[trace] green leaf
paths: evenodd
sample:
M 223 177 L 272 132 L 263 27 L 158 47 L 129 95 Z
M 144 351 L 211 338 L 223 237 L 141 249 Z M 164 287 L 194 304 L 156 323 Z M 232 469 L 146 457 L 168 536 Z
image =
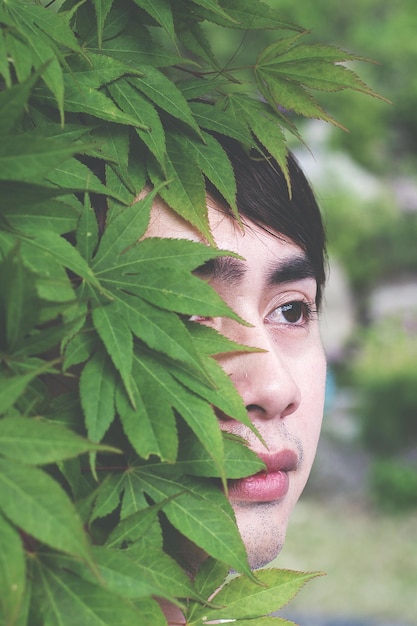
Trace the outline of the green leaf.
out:
M 273 108 L 280 107 L 308 118 L 321 119 L 337 125 L 337 123 L 331 116 L 327 115 L 325 111 L 308 91 L 301 85 L 284 77 L 279 77 L 267 70 L 259 68 L 256 72 L 258 87 L 265 98 Z
M 56 263 L 69 269 L 82 278 L 88 283 L 98 288 L 100 287 L 99 283 L 94 274 L 78 251 L 66 240 L 52 232 L 44 231 L 45 232 L 37 231 L 32 238 L 25 238 L 24 243 L 25 249 L 31 249 L 35 253 L 44 255 L 47 260 L 48 258 L 50 263 Z
M 268 106 L 263 102 L 249 98 L 234 99 L 230 106 L 234 111 L 235 116 L 240 119 L 245 119 L 253 134 L 266 149 L 269 154 L 275 158 L 286 178 L 289 189 L 290 187 L 287 160 L 288 151 L 286 145 L 285 135 L 279 122 L 279 117 L 273 114 Z
M 264 464 L 254 452 L 248 448 L 244 441 L 229 435 L 223 433 L 224 459 L 225 474 L 227 478 L 234 479 L 240 478 L 258 473 L 265 468 Z M 221 478 L 216 465 L 204 446 L 195 436 L 182 436 L 180 442 L 180 448 L 177 461 L 175 465 L 182 473 L 202 477 L 214 477 Z
M 85 415 L 86 425 L 88 436 L 93 441 L 100 441 L 113 420 L 115 415 L 114 402 L 115 387 L 116 383 L 114 369 L 104 350 L 101 349 L 96 351 L 90 360 L 86 363 L 81 374 L 80 381 L 80 395 L 82 407 Z
M 173 81 L 167 78 L 164 74 L 154 67 L 141 65 L 140 70 L 144 72 L 144 77 L 132 78 L 129 79 L 132 85 L 139 89 L 153 102 L 162 109 L 177 119 L 183 122 L 200 136 L 200 130 L 184 97 Z
M 205 176 L 218 190 L 232 209 L 236 217 L 239 218 L 236 202 L 236 185 L 234 171 L 229 159 L 226 153 L 217 140 L 207 133 L 203 133 L 204 144 L 191 141 L 185 136 L 183 138 L 190 147 L 193 157 Z
M 171 401 L 178 412 L 187 423 L 204 446 L 216 465 L 220 478 L 225 482 L 224 456 L 223 441 L 217 418 L 212 408 L 207 402 L 203 401 L 197 396 L 191 394 L 181 386 L 176 384 L 172 379 L 169 384 L 167 379 L 166 383 L 169 387 L 169 391 L 171 395 Z
M 14 351 L 24 336 L 38 322 L 39 300 L 36 292 L 34 280 L 35 276 L 24 266 L 21 257 L 15 248 L 0 265 L 1 270 L 0 275 L 0 344 L 3 350 Z
M 223 562 L 215 560 L 211 558 L 207 558 L 200 566 L 194 580 L 194 587 L 203 598 L 207 599 L 222 586 L 229 573 L 227 566 Z M 192 610 L 187 613 L 187 619 L 191 619 L 192 615 Z
M 94 209 L 91 204 L 89 195 L 86 194 L 83 208 L 79 218 L 76 233 L 76 247 L 81 256 L 88 262 L 89 264 L 97 247 L 98 239 L 98 221 Z
M 267 47 L 258 57 L 255 69 L 255 74 L 258 86 L 263 94 L 273 107 L 277 104 L 287 109 L 308 117 L 316 117 L 338 124 L 320 106 L 308 90 L 313 89 L 330 92 L 337 91 L 348 88 L 366 93 L 373 96 L 380 97 L 358 78 L 356 74 L 341 64 L 345 61 L 363 59 L 340 50 L 336 47 L 317 44 L 311 45 L 298 43 L 300 35 L 280 40 Z
M 124 545 L 141 540 L 146 540 L 147 536 L 152 533 L 155 526 L 158 527 L 158 546 L 162 548 L 162 533 L 159 524 L 158 515 L 165 503 L 164 501 L 157 505 L 152 505 L 142 510 L 136 512 L 121 520 L 111 533 L 108 538 L 105 545 L 109 548 L 119 548 Z
M 4 414 L 18 399 L 25 391 L 30 382 L 42 372 L 42 368 L 40 368 L 24 375 L 6 376 L 0 374 L 0 415 Z
M 230 378 L 224 371 L 217 361 L 211 358 L 207 358 L 204 363 L 212 381 L 211 388 L 203 384 L 196 376 L 192 376 L 185 369 L 178 367 L 172 367 L 172 363 L 165 363 L 167 370 L 187 388 L 217 408 L 229 417 L 237 420 L 244 424 L 258 436 L 257 430 L 250 420 L 243 402 L 234 385 Z
M 89 167 L 76 158 L 71 158 L 60 164 L 56 164 L 53 170 L 48 172 L 46 176 L 48 182 L 54 185 L 76 191 L 88 192 L 112 196 L 112 190 L 104 185 Z
M 125 474 L 121 471 L 114 470 L 113 473 L 109 474 L 99 486 L 96 492 L 93 510 L 90 517 L 89 522 L 92 523 L 95 519 L 105 517 L 114 511 L 119 506 L 120 502 L 121 494 L 123 491 L 125 483 Z M 145 506 L 145 503 L 141 503 Z
M 0 137 L 0 180 L 24 181 L 37 183 L 44 176 L 59 164 L 65 161 L 76 152 L 80 150 L 80 146 L 74 144 L 70 144 L 47 138 L 42 139 L 34 137 L 29 133 L 20 135 L 4 136 Z
M 127 74 L 140 76 L 144 73 L 134 69 L 131 65 L 127 65 L 108 55 L 103 53 L 97 54 L 89 52 L 87 60 L 76 55 L 68 60 L 71 68 L 71 72 L 65 75 L 65 80 L 68 87 L 72 83 L 72 90 L 76 90 L 79 86 L 89 89 L 97 89 Z
M 194 372 L 199 371 L 205 376 L 200 358 L 195 348 L 190 335 L 181 320 L 175 315 L 152 306 L 145 301 L 123 292 L 117 294 L 120 314 L 134 335 L 146 343 L 150 348 L 160 352 L 190 368 Z
M 43 465 L 74 457 L 89 451 L 109 451 L 113 449 L 103 446 L 99 446 L 82 438 L 70 430 L 58 424 L 22 417 L 4 417 L 0 422 L 0 453 L 7 458 L 16 460 L 23 463 L 37 465 Z
M 300 31 L 305 30 L 295 25 L 282 21 L 282 9 L 271 7 L 264 2 L 259 0 L 255 3 L 251 0 L 222 0 L 222 6 L 227 13 L 228 19 L 220 19 L 220 14 L 217 19 L 211 18 L 222 26 L 249 29 L 288 29 Z M 210 9 L 211 0 L 208 2 L 199 0 L 197 3 Z
M 145 491 L 157 502 L 175 495 L 178 496 L 164 506 L 164 511 L 172 524 L 186 536 L 212 556 L 221 560 L 237 571 L 245 572 L 249 577 L 254 578 L 247 563 L 246 553 L 235 522 L 232 510 L 226 498 L 217 487 L 193 480 L 183 479 L 179 482 L 173 477 L 169 467 L 150 465 L 144 468 L 136 469 L 135 473 Z
M 222 0 L 222 5 L 227 12 L 234 20 L 234 24 L 223 24 L 232 27 L 237 24 L 239 28 L 254 28 L 258 29 L 275 30 L 288 29 L 303 32 L 304 28 L 282 20 L 282 10 L 279 6 L 273 7 L 260 0 L 256 2 L 252 2 L 252 0 Z
M 69 339 L 65 346 L 64 353 L 64 361 L 63 366 L 64 372 L 74 365 L 75 365 L 85 362 L 90 358 L 93 352 L 97 347 L 97 335 L 90 329 L 86 328 L 77 333 Z
M 153 42 L 146 31 L 143 26 L 136 22 L 135 25 L 135 33 L 132 35 L 125 31 L 116 37 L 111 37 L 103 41 L 103 51 L 122 62 L 129 65 L 136 70 L 138 66 L 138 59 L 140 59 L 140 64 L 150 65 L 161 68 L 172 66 L 184 62 L 184 59 L 173 54 L 162 46 L 160 41 Z
M 102 278 L 102 284 L 110 289 L 115 286 L 120 289 L 124 289 L 143 298 L 153 304 L 161 308 L 188 315 L 225 316 L 244 323 L 223 301 L 214 289 L 208 284 L 191 274 L 175 269 L 165 274 L 158 272 L 151 274 L 122 275 L 119 279 L 111 279 L 106 276 Z
M 194 611 L 194 619 L 204 616 L 207 621 L 218 619 L 241 620 L 252 620 L 266 615 L 276 611 L 289 602 L 304 585 L 308 581 L 321 574 L 316 572 L 312 573 L 306 573 L 294 571 L 274 569 L 263 569 L 256 572 L 256 582 L 243 576 L 236 577 L 226 584 L 215 597 L 213 601 L 226 608 L 214 609 L 209 609 L 202 607 Z M 198 624 L 198 620 L 190 623 Z
M 113 0 L 93 0 L 93 2 L 97 18 L 97 32 L 99 47 L 100 49 L 102 46 L 102 42 L 103 30 L 106 19 L 113 4 Z
M 123 597 L 133 599 L 145 597 L 151 595 L 175 597 L 194 598 L 198 597 L 193 588 L 189 578 L 183 569 L 172 559 L 162 551 L 148 546 L 146 550 L 131 548 L 124 550 L 113 550 L 108 548 L 94 547 L 93 552 L 94 559 L 97 564 L 99 573 L 110 591 Z M 92 583 L 94 579 L 90 573 Z
M 67 194 L 70 190 L 53 188 L 32 183 L 27 183 L 23 181 L 19 181 L 19 186 L 13 181 L 4 181 L 0 180 L 0 211 L 8 215 L 10 220 L 10 215 L 14 216 L 17 211 L 17 219 L 19 219 L 20 211 L 26 211 L 34 205 L 34 211 L 36 216 L 36 205 L 45 201 Z
M 92 316 L 93 324 L 104 345 L 105 348 L 122 379 L 128 393 L 131 397 L 131 374 L 133 354 L 133 340 L 131 332 L 120 313 L 118 302 L 99 304 L 97 301 L 97 306 L 93 306 Z
M 91 559 L 90 550 L 81 522 L 66 494 L 54 480 L 44 472 L 36 468 L 27 466 L 5 459 L 0 459 L 0 506 L 5 516 L 26 533 L 46 544 L 61 551 L 77 556 L 90 563 Z
M 190 102 L 190 107 L 196 120 L 200 127 L 215 132 L 234 138 L 248 148 L 253 146 L 254 143 L 245 120 L 229 113 L 228 110 L 224 110 L 210 104 L 199 102 Z M 238 99 L 239 103 L 243 98 L 241 94 Z
M 105 172 L 106 184 L 111 192 L 117 199 L 108 197 L 106 200 L 108 206 L 103 210 L 99 211 L 98 218 L 100 222 L 100 228 L 102 232 L 106 216 L 111 214 L 113 217 L 122 211 L 126 207 L 134 203 L 139 192 L 145 184 L 145 178 L 139 179 L 142 173 L 139 168 L 135 172 L 132 178 L 132 169 L 129 165 L 129 179 L 124 180 L 124 175 L 120 169 L 112 163 L 105 164 Z M 135 186 L 135 194 L 131 192 Z M 136 186 L 138 181 L 140 186 Z M 135 181 L 131 180 L 135 177 Z
M 75 85 L 71 78 L 64 75 L 65 93 L 65 108 L 67 112 L 81 113 L 85 113 L 97 118 L 110 122 L 127 125 L 138 126 L 137 119 L 126 114 L 115 105 L 112 99 L 107 96 L 102 92 L 82 84 Z M 39 89 L 35 89 L 35 94 L 38 99 L 48 105 L 53 105 L 53 100 L 45 90 Z
M 213 241 L 208 222 L 204 181 L 200 168 L 194 162 L 187 162 L 184 158 L 184 154 L 171 149 L 169 157 L 166 161 L 166 177 L 162 177 L 158 165 L 151 158 L 148 162 L 148 171 L 153 184 L 157 185 L 166 180 L 169 184 L 160 192 L 161 197 L 169 206 L 202 233 L 208 242 L 213 243 Z
M 31 271 L 37 275 L 36 286 L 37 292 L 40 299 L 56 303 L 63 302 L 69 302 L 74 300 L 74 291 L 69 276 L 61 262 L 61 258 L 50 254 L 47 245 L 46 247 L 34 245 L 34 239 L 21 239 L 20 233 L 18 233 L 24 263 Z M 45 235 L 54 235 L 46 230 L 45 230 Z M 68 242 L 63 243 L 72 248 Z M 74 250 L 69 250 L 71 255 Z
M 221 22 L 217 22 L 230 26 L 230 23 L 233 23 L 233 18 L 218 4 L 217 0 L 193 0 L 194 3 L 204 8 L 214 16 L 213 21 L 217 20 L 214 18 L 221 19 Z
M 8 14 L 12 17 L 18 33 L 23 36 L 26 44 L 26 54 L 31 61 L 30 65 L 38 69 L 43 68 L 42 77 L 56 100 L 62 121 L 64 114 L 64 91 L 63 72 L 59 60 L 60 56 L 56 44 L 62 44 L 75 51 L 81 51 L 74 34 L 66 22 L 54 12 L 45 10 L 45 8 L 26 3 L 7 2 Z
M 46 626 L 79 626 L 83 624 L 93 626 L 130 626 L 134 624 L 143 624 L 143 626 L 162 626 L 163 622 L 155 620 L 144 623 L 140 611 L 134 607 L 132 603 L 107 589 L 81 579 L 65 571 L 38 566 L 37 586 L 43 594 L 42 608 L 43 620 L 42 624 Z M 157 606 L 156 615 L 161 612 Z
M 3 89 L 0 93 L 0 135 L 6 133 L 12 129 L 23 115 L 26 105 L 33 87 L 39 78 L 39 74 L 35 74 L 23 82 L 7 89 Z M 3 41 L 1 34 L 0 41 Z
M 213 68 L 220 70 L 220 66 L 214 55 L 211 44 L 204 30 L 199 24 L 192 20 L 185 19 L 180 29 L 177 26 L 177 34 L 182 44 L 196 56 L 200 57 Z M 198 80 L 193 81 L 195 85 L 199 84 L 199 90 L 203 90 L 197 97 L 205 94 L 212 90 L 213 83 L 211 79 L 207 81 L 201 76 Z M 212 87 L 208 88 L 209 84 Z
M 108 86 L 109 92 L 119 107 L 126 113 L 136 118 L 138 123 L 136 130 L 139 136 L 155 157 L 163 170 L 165 166 L 166 149 L 165 132 L 156 109 L 148 99 L 126 79 L 121 79 Z
M 137 488 L 137 481 L 135 476 L 129 472 L 125 475 L 124 490 L 122 500 L 122 506 L 120 515 L 121 519 L 124 519 L 133 513 L 143 509 L 149 505 L 149 503 L 146 499 L 142 490 Z M 159 546 L 159 541 L 155 543 L 154 544 Z M 159 530 L 155 528 L 155 529 L 159 534 Z
M 39 33 L 38 29 L 53 40 L 75 52 L 81 53 L 82 50 L 73 31 L 68 22 L 68 16 L 64 13 L 56 13 L 50 10 L 46 10 L 42 7 L 27 3 L 18 2 L 14 8 L 14 2 L 8 2 L 8 8 L 15 17 L 21 26 L 25 25 L 25 32 L 32 32 L 34 37 Z
M 196 269 L 209 260 L 221 256 L 237 256 L 235 253 L 208 246 L 202 243 L 180 238 L 178 239 L 151 237 L 147 237 L 131 247 L 118 259 L 118 263 L 113 267 L 109 263 L 110 269 L 107 273 L 101 271 L 101 275 L 117 276 L 121 273 L 150 273 L 154 267 L 160 270 L 171 268 L 188 273 Z
M 157 601 L 151 598 L 143 598 L 145 599 L 135 600 L 134 604 L 140 614 L 143 626 L 166 626 L 166 619 Z
M 140 358 L 135 357 L 134 361 L 132 391 L 134 407 L 119 387 L 116 397 L 116 403 L 124 431 L 134 449 L 141 457 L 146 459 L 153 454 L 166 461 L 174 461 L 176 457 L 178 441 L 175 421 L 169 397 L 165 392 L 163 383 L 159 380 L 158 375 L 163 377 L 164 371 L 155 364 L 156 377 L 155 372 L 143 367 Z
M 295 623 L 293 621 L 289 621 L 283 618 L 275 616 L 263 616 L 258 618 L 250 619 L 239 619 L 236 623 L 240 626 L 295 626 Z M 188 622 L 190 626 L 206 626 L 205 615 L 201 618 L 196 620 L 198 621 L 191 620 Z M 210 623 L 216 623 L 215 621 Z
M 124 209 L 112 220 L 108 223 L 101 239 L 98 250 L 93 262 L 93 267 L 96 273 L 115 266 L 119 261 L 118 257 L 124 253 L 128 248 L 136 243 L 144 234 L 148 225 L 152 204 L 158 189 L 155 189 L 143 199 Z
M 159 392 L 169 406 L 173 406 L 185 420 L 205 447 L 217 466 L 220 476 L 224 478 L 223 451 L 223 441 L 217 419 L 210 405 L 193 394 L 189 393 L 175 381 L 154 357 L 152 353 L 148 355 L 143 351 L 136 358 L 137 363 L 141 368 L 143 373 L 149 380 L 149 388 Z
M 0 615 L 5 619 L 5 623 L 9 625 L 15 624 L 23 600 L 23 596 L 25 588 L 25 560 L 21 537 L 15 529 L 0 515 Z
M 100 147 L 101 152 L 105 157 L 108 162 L 107 168 L 111 167 L 129 191 L 131 195 L 136 196 L 140 189 L 136 189 L 129 171 L 129 129 L 124 126 L 119 126 L 107 125 L 102 127 L 95 133 L 94 137 Z M 112 187 L 109 180 L 108 171 L 106 178 L 107 186 Z M 127 204 L 132 203 L 129 200 Z
M 11 72 L 10 73 L 9 58 L 8 53 L 6 48 L 5 33 L 0 29 L 0 74 L 3 78 L 7 89 L 10 89 L 12 85 Z
M 318 44 L 299 44 L 300 37 L 306 34 L 302 33 L 291 37 L 279 39 L 268 46 L 258 55 L 257 64 L 279 68 L 282 64 L 285 72 L 285 66 L 299 68 L 305 62 L 314 64 L 318 61 L 326 62 L 331 64 L 364 59 L 333 46 Z
M 200 354 L 211 356 L 215 356 L 229 352 L 244 352 L 259 351 L 259 349 L 236 343 L 219 333 L 216 329 L 193 321 L 185 323 Z
M 173 41 L 175 40 L 175 34 L 172 10 L 169 0 L 133 0 L 137 5 L 146 11 L 149 15 L 153 17 L 160 26 L 165 29 L 168 34 Z
M 27 227 L 31 230 L 50 230 L 59 235 L 75 230 L 79 216 L 81 207 L 73 197 L 66 196 L 61 200 L 53 198 L 44 204 L 42 203 L 35 204 L 35 197 L 29 201 L 31 186 L 35 195 L 38 191 L 42 195 L 42 188 L 29 185 L 25 185 L 22 190 L 23 183 L 19 182 L 20 191 L 14 195 L 13 201 L 9 204 L 5 196 L 3 198 L 5 205 L 5 209 L 4 214 L 10 223 L 19 230 L 23 230 Z M 23 202 L 19 202 L 19 197 L 24 194 L 28 194 Z M 0 182 L 0 195 L 2 186 Z M 46 194 L 48 189 L 44 187 Z M 60 194 L 64 195 L 64 189 Z
M 16 72 L 19 82 L 22 82 L 29 78 L 31 74 L 32 64 L 32 57 L 26 43 L 22 40 L 17 31 L 10 30 L 9 32 L 4 32 L 6 47 L 9 53 L 9 58 L 11 61 Z M 5 19 L 3 15 L 1 19 Z

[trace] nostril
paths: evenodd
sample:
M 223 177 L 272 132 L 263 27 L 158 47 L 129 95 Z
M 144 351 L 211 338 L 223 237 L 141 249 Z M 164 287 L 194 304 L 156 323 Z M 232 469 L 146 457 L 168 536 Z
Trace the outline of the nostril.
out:
M 282 411 L 281 418 L 285 418 L 286 416 L 290 415 L 296 411 L 298 405 L 296 403 L 290 402 L 284 411 Z
M 254 404 L 250 404 L 245 407 L 248 413 L 251 412 L 265 412 L 265 409 L 260 406 L 261 405 Z
M 218 408 L 216 407 L 214 407 L 214 412 L 216 416 L 219 421 L 230 421 L 232 418 L 228 416 L 228 415 Z

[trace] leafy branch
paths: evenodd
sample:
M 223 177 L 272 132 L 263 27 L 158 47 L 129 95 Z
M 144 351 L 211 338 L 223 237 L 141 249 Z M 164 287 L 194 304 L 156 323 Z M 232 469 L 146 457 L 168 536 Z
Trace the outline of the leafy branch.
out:
M 311 92 L 353 89 L 377 96 L 343 63 L 361 60 L 334 48 L 304 44 L 305 30 L 282 21 L 278 10 L 254 0 L 41 0 L 0 0 L 0 621 L 8 626 L 91 624 L 166 624 L 155 595 L 179 604 L 191 625 L 229 616 L 243 624 L 284 623 L 277 618 L 263 617 L 286 602 L 311 575 L 270 570 L 252 575 L 231 508 L 218 484 L 259 471 L 263 464 L 241 441 L 222 434 L 217 424 L 216 409 L 252 428 L 238 393 L 212 356 L 230 351 L 249 350 L 187 319 L 195 315 L 236 316 L 209 286 L 191 272 L 207 260 L 226 253 L 214 247 L 206 215 L 205 180 L 209 180 L 237 213 L 235 180 L 228 157 L 216 139 L 216 132 L 235 138 L 247 148 L 257 143 L 270 152 L 286 172 L 286 131 L 297 134 L 296 115 L 334 121 L 316 102 Z M 205 28 L 209 22 L 223 29 L 267 29 L 291 32 L 259 53 L 248 74 L 232 67 L 223 68 Z M 144 238 L 155 193 L 200 231 L 207 244 Z M 178 561 L 174 537 L 179 533 L 210 555 L 193 582 L 188 579 Z M 240 577 L 222 586 L 230 567 L 241 573 Z

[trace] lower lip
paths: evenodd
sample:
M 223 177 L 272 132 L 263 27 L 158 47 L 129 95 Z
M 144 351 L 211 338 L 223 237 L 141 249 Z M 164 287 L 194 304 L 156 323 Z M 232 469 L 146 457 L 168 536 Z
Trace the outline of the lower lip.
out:
M 269 473 L 261 472 L 255 475 L 241 479 L 235 480 L 230 480 L 228 483 L 230 500 L 253 502 L 270 502 L 280 500 L 285 497 L 288 492 L 289 486 L 289 480 L 288 473 L 284 471 L 278 471 Z

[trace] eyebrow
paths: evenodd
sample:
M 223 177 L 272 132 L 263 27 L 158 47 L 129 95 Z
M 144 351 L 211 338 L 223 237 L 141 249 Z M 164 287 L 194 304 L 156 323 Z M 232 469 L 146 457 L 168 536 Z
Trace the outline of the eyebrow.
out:
M 316 273 L 310 259 L 304 254 L 299 254 L 286 259 L 270 268 L 267 277 L 267 284 L 271 286 L 284 283 L 292 282 L 309 278 L 317 279 Z
M 197 268 L 193 273 L 201 278 L 206 279 L 220 280 L 220 281 L 231 284 L 238 284 L 242 279 L 246 272 L 246 266 L 245 262 L 236 258 L 229 256 L 222 257 L 217 257 L 209 260 L 205 263 Z
M 267 272 L 266 283 L 269 286 L 292 282 L 308 278 L 312 278 L 316 279 L 316 274 L 310 260 L 303 254 L 292 256 L 271 266 Z M 244 276 L 247 270 L 246 261 L 228 256 L 211 259 L 196 269 L 194 273 L 201 278 L 205 279 L 218 280 L 227 284 L 236 285 L 240 283 Z

